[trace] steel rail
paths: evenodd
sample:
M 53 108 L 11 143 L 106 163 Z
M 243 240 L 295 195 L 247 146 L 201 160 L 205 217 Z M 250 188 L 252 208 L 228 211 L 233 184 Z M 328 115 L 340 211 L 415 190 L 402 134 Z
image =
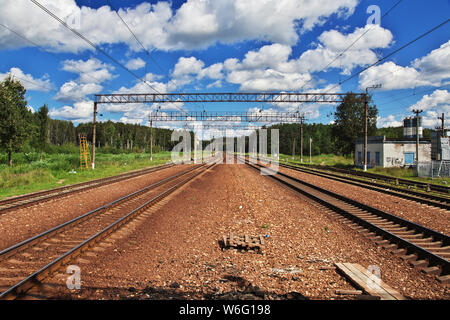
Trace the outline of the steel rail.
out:
M 119 204 L 136 197 L 163 184 L 173 180 L 194 170 L 204 165 L 200 165 L 178 173 L 169 177 L 163 179 L 146 187 L 140 189 L 88 212 L 80 216 L 54 227 L 35 236 L 29 238 L 5 249 L 0 252 L 0 262 L 19 252 L 24 250 L 33 245 L 59 233 L 84 221 L 96 214 L 103 212 L 116 206 Z
M 406 189 L 399 188 L 391 185 L 386 185 L 379 183 L 371 182 L 353 177 L 336 174 L 315 168 L 313 169 L 303 166 L 294 165 L 288 164 L 268 158 L 262 158 L 267 159 L 278 164 L 279 166 L 298 171 L 320 176 L 326 178 L 342 182 L 373 190 L 391 195 L 396 196 L 433 206 L 448 210 L 450 210 L 450 197 L 444 197 Z
M 353 206 L 363 211 L 367 211 L 385 219 L 393 221 L 406 228 L 414 231 L 442 242 L 442 247 L 450 245 L 450 237 L 431 229 L 422 226 L 410 221 L 400 218 L 388 213 L 369 206 L 365 205 L 353 200 L 305 182 L 290 176 L 270 169 L 259 164 L 254 165 L 246 161 L 246 164 L 259 171 L 263 167 L 267 170 L 271 171 L 275 174 L 269 176 L 272 178 L 303 194 L 317 202 L 327 207 L 362 226 L 367 229 L 397 245 L 398 248 L 404 248 L 408 252 L 412 252 L 417 255 L 417 260 L 422 259 L 428 260 L 429 266 L 439 266 L 441 270 L 441 275 L 446 275 L 450 273 L 450 261 L 423 248 L 358 216 L 336 205 L 331 203 L 325 199 L 321 198 L 319 193 L 335 198 L 340 201 Z M 318 192 L 319 195 L 315 195 L 279 177 L 284 177 Z
M 215 162 L 205 167 L 204 164 L 195 168 L 195 169 L 204 168 L 191 176 L 183 180 L 134 209 L 111 224 L 87 239 L 66 252 L 46 265 L 19 282 L 9 288 L 0 294 L 0 300 L 7 299 L 13 299 L 24 293 L 34 286 L 41 283 L 45 278 L 75 257 L 79 255 L 104 238 L 131 220 L 135 216 L 171 193 L 178 188 L 215 165 Z
M 429 187 L 431 191 L 433 191 L 441 193 L 450 194 L 450 187 L 434 184 L 417 181 L 413 181 L 405 179 L 367 172 L 357 171 L 358 170 L 345 169 L 328 166 L 319 166 L 315 165 L 301 164 L 301 166 L 310 167 L 320 170 L 327 170 L 353 175 L 374 179 L 390 182 L 394 182 L 408 186 L 416 186 L 420 187 L 425 190 Z
M 399 197 L 418 202 L 443 209 L 450 210 L 450 198 L 441 197 L 437 196 L 394 187 L 381 184 L 335 174 L 311 169 L 279 163 L 280 166 L 286 168 L 309 174 L 315 175 L 329 179 L 342 182 L 372 190 Z
M 94 188 L 128 179 L 129 179 L 168 168 L 174 166 L 172 162 L 171 164 L 166 164 L 137 171 L 129 172 L 110 177 L 87 181 L 82 183 L 65 186 L 53 189 L 35 192 L 6 199 L 0 200 L 0 215 L 17 208 L 30 206 L 34 204 L 43 202 L 75 193 L 85 191 Z M 12 203 L 17 203 L 17 205 L 3 208 L 1 207 Z M 23 203 L 19 203 L 30 198 L 31 201 Z M 40 198 L 39 197 L 48 195 L 48 197 Z M 34 201 L 33 198 L 37 198 Z

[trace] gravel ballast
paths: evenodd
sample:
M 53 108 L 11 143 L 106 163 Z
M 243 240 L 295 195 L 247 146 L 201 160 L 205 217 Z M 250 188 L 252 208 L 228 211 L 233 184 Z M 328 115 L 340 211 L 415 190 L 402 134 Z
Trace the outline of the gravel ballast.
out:
M 333 268 L 335 262 L 360 263 L 363 267 L 376 266 L 380 269 L 383 281 L 407 297 L 417 299 L 446 299 L 450 297 L 448 288 L 441 284 L 432 276 L 426 275 L 354 231 L 344 224 L 300 198 L 297 194 L 271 179 L 244 165 L 218 165 L 189 183 L 152 209 L 152 213 L 134 224 L 131 229 L 118 235 L 93 256 L 83 258 L 81 268 L 82 286 L 80 290 L 68 290 L 65 285 L 68 274 L 62 273 L 47 281 L 58 285 L 52 297 L 67 299 L 302 299 L 347 299 L 351 297 L 336 294 L 337 290 L 355 290 L 353 286 Z M 221 249 L 219 241 L 231 232 L 237 234 L 264 235 L 266 244 L 262 254 L 249 251 L 240 252 L 234 249 Z
M 2 235 L 0 238 L 0 250 L 4 249 L 10 246 L 83 214 L 153 183 L 187 169 L 192 165 L 182 165 L 167 168 L 146 174 L 141 176 L 102 186 L 85 191 L 79 192 L 24 208 L 13 210 L 0 215 L 0 231 Z

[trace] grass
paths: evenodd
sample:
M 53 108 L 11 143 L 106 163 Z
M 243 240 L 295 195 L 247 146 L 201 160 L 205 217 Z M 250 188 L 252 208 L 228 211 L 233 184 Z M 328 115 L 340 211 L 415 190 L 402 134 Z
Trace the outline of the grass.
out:
M 448 185 L 450 182 L 450 178 L 432 178 L 434 179 L 429 178 L 419 177 L 415 176 L 414 170 L 410 168 L 388 168 L 377 167 L 373 168 L 369 168 L 367 171 L 372 173 L 379 174 L 404 179 L 408 179 L 414 181 L 443 185 Z M 360 170 L 362 169 L 357 169 Z
M 95 170 L 80 170 L 79 163 L 79 155 L 76 153 L 66 153 L 44 154 L 43 161 L 39 161 L 39 154 L 31 152 L 27 154 L 19 154 L 15 155 L 14 160 L 15 165 L 11 168 L 7 166 L 6 161 L 2 161 L 5 155 L 0 153 L 0 199 L 12 196 L 17 195 L 74 184 L 96 179 L 112 176 L 125 172 L 163 164 L 172 158 L 170 152 L 153 153 L 153 161 L 149 161 L 149 153 L 124 153 L 120 154 L 102 153 L 100 152 L 96 154 L 96 166 Z M 70 173 L 75 168 L 76 173 Z
M 323 154 L 319 155 L 311 156 L 311 164 L 318 165 L 328 166 L 332 166 L 344 168 L 349 168 L 353 167 L 353 159 L 349 156 L 342 156 L 331 154 Z M 298 155 L 296 155 L 293 160 L 291 155 L 280 154 L 280 161 L 285 161 L 286 160 L 290 162 L 300 164 L 300 160 Z M 310 164 L 310 159 L 309 155 L 303 155 L 303 164 Z

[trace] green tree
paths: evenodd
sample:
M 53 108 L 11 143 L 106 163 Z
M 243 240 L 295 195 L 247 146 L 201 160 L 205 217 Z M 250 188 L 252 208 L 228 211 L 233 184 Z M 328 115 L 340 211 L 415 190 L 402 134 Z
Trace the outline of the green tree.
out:
M 47 146 L 48 145 L 49 133 L 48 135 L 49 127 L 48 107 L 45 103 L 38 111 L 36 115 L 37 116 L 38 124 L 37 145 L 38 148 L 40 152 L 40 161 L 42 161 L 42 155 L 44 150 Z
M 334 137 L 336 146 L 338 151 L 343 154 L 350 154 L 354 149 L 355 140 L 359 137 L 364 136 L 365 101 L 363 96 L 356 96 L 348 94 L 344 97 L 344 101 L 336 108 L 336 112 L 334 114 L 334 120 L 335 122 L 332 128 L 332 133 Z M 376 134 L 376 123 L 378 111 L 376 106 L 372 102 L 372 98 L 369 94 L 368 99 L 368 136 Z
M 8 155 L 8 163 L 12 168 L 12 153 L 19 151 L 30 134 L 31 128 L 31 120 L 32 114 L 27 108 L 27 102 L 25 99 L 26 90 L 20 82 L 14 80 L 10 77 L 7 77 L 4 81 L 0 83 L 0 147 L 6 151 Z

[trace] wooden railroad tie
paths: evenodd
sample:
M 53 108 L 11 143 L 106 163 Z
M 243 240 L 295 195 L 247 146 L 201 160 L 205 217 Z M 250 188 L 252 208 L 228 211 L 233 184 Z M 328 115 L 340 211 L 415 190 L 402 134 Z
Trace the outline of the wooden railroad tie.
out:
M 253 250 L 261 252 L 264 246 L 264 236 L 260 235 L 254 236 L 246 234 L 242 235 L 235 235 L 231 232 L 229 236 L 225 235 L 222 238 L 222 248 L 235 248 L 241 250 Z

